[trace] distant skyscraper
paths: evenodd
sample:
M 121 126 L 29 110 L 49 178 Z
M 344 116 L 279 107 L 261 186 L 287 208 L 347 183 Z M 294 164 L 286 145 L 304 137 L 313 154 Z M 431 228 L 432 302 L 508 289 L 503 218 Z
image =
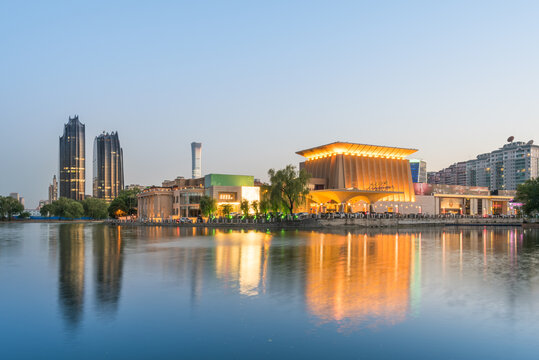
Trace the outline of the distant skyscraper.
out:
M 193 142 L 191 143 L 192 155 L 192 177 L 193 179 L 202 177 L 201 172 L 201 151 L 202 143 Z
M 411 159 L 409 160 L 410 164 L 411 171 L 412 177 L 412 182 L 417 183 L 426 183 L 427 181 L 427 168 L 425 160 Z
M 74 116 L 73 118 L 69 117 L 68 123 L 64 125 L 64 134 L 59 138 L 60 148 L 60 197 L 64 197 L 76 200 L 83 200 L 85 195 L 85 125 L 80 122 L 78 116 Z
M 123 151 L 120 145 L 117 131 L 110 134 L 104 133 L 96 137 L 94 141 L 93 166 L 93 197 L 103 199 L 110 201 L 116 198 L 124 186 L 123 155 Z
M 48 204 L 49 202 L 49 204 L 58 199 L 58 185 L 56 177 L 54 174 L 52 184 L 49 185 Z

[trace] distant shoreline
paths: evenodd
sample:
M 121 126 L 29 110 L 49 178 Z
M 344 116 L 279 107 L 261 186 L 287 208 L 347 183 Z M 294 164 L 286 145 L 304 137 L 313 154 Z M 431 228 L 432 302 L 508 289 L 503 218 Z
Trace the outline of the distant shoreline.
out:
M 33 219 L 16 219 L 12 220 L 0 221 L 0 224 L 7 223 L 13 224 L 14 223 L 71 223 L 69 224 L 76 223 L 104 223 L 108 221 L 104 220 L 81 220 L 77 219 L 73 220 L 61 220 L 53 219 L 49 220 Z

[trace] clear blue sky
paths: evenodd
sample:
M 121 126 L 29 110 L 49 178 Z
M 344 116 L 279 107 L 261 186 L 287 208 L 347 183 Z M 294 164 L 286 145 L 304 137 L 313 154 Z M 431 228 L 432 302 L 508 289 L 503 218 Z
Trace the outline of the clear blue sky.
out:
M 39 199 L 47 199 L 47 186 L 58 169 L 58 138 L 69 115 L 77 114 L 86 125 L 87 193 L 91 193 L 93 138 L 103 130 L 118 131 L 124 152 L 126 183 L 159 184 L 164 179 L 190 175 L 190 141 L 203 142 L 203 173 L 216 172 L 250 174 L 265 180 L 267 169 L 301 161 L 294 151 L 338 140 L 419 148 L 417 156 L 426 160 L 431 171 L 500 147 L 510 134 L 521 140 L 539 139 L 539 1 L 288 1 L 85 1 L 0 1 L 0 122 L 1 128 L 0 195 L 19 191 L 27 200 L 27 207 L 36 207 Z

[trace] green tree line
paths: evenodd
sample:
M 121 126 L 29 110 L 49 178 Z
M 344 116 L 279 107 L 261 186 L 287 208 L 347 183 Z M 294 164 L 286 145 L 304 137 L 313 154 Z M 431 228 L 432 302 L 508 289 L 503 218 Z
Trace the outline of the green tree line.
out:
M 73 218 L 89 217 L 95 219 L 104 219 L 108 217 L 115 218 L 126 216 L 136 215 L 137 211 L 137 199 L 138 189 L 121 190 L 119 194 L 109 205 L 105 200 L 96 198 L 88 198 L 82 201 L 78 201 L 66 198 L 61 198 L 49 204 L 44 205 L 40 210 L 41 216 L 55 216 L 74 219 Z

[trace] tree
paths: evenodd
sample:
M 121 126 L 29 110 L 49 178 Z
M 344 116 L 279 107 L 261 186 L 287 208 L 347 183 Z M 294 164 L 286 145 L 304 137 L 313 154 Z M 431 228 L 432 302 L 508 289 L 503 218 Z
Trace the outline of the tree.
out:
M 278 170 L 271 169 L 267 172 L 270 177 L 270 200 L 273 208 L 284 208 L 291 214 L 296 206 L 303 204 L 309 192 L 308 183 L 310 176 L 303 168 L 298 173 L 293 165 L 287 165 L 284 169 Z
M 200 198 L 200 209 L 203 216 L 208 217 L 213 215 L 213 214 L 217 209 L 217 205 L 215 199 L 209 196 L 205 195 Z
M 83 199 L 82 203 L 84 211 L 84 215 L 91 218 L 96 219 L 104 219 L 108 217 L 108 211 L 109 205 L 105 200 L 96 198 L 88 198 L 84 200 Z
M 51 215 L 52 215 L 52 205 L 50 204 L 46 204 L 41 207 L 40 212 L 41 216 L 47 217 Z
M 243 199 L 240 205 L 240 208 L 244 216 L 248 216 L 250 208 L 250 205 L 248 200 L 244 199 L 244 201 Z
M 224 217 L 229 217 L 232 210 L 232 205 L 227 203 L 225 203 L 221 205 L 221 211 Z
M 12 220 L 13 216 L 20 213 L 24 211 L 24 207 L 18 200 L 11 197 L 0 197 L 0 218 L 8 217 L 8 220 Z
M 110 217 L 117 218 L 123 216 L 128 215 L 132 216 L 137 214 L 138 199 L 137 194 L 141 192 L 137 187 L 132 189 L 120 191 L 117 197 L 110 204 L 108 208 L 108 212 Z
M 18 217 L 21 219 L 27 219 L 32 215 L 28 212 L 26 211 L 22 211 L 24 212 L 19 213 Z
M 530 215 L 539 212 L 539 177 L 534 179 L 528 179 L 525 183 L 518 185 L 515 200 L 523 203 L 522 209 L 525 214 Z
M 256 215 L 259 215 L 260 213 L 259 206 L 260 208 L 260 202 L 256 200 L 255 200 L 251 202 L 251 207 L 253 211 Z
M 84 214 L 84 210 L 83 206 L 80 202 L 70 199 L 62 197 L 57 200 L 52 202 L 50 205 L 50 213 L 55 216 L 63 217 L 68 218 L 81 218 Z

